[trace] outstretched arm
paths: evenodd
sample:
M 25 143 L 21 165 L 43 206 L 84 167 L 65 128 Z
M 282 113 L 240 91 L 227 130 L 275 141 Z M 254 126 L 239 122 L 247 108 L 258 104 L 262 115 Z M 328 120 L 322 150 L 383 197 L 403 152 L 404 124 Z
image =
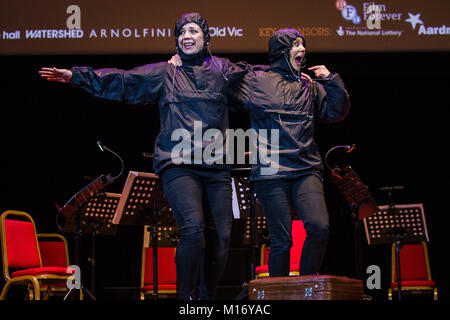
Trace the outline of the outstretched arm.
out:
M 63 83 L 70 83 L 70 82 L 72 78 L 72 73 L 70 70 L 64 69 L 58 69 L 54 67 L 52 68 L 47 67 L 43 67 L 39 72 L 39 73 L 43 79 L 50 81 L 55 81 Z
M 42 78 L 51 81 L 55 81 L 63 83 L 69 83 L 74 86 L 84 89 L 95 97 L 123 102 L 133 104 L 146 104 L 155 101 L 159 96 L 159 91 L 163 83 L 166 63 L 156 63 L 142 66 L 128 71 L 112 68 L 95 70 L 89 67 L 73 67 L 72 70 L 43 67 L 39 72 Z

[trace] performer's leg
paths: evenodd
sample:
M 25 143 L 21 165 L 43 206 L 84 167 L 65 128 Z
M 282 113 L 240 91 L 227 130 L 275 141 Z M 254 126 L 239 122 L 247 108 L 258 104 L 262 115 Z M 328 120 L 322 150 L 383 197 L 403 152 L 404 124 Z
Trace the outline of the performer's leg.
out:
M 198 279 L 200 267 L 203 236 L 203 220 L 202 197 L 203 189 L 201 177 L 195 174 L 193 170 L 186 169 L 179 167 L 173 167 L 163 171 L 161 177 L 163 189 L 174 214 L 179 229 L 180 237 L 176 252 L 176 261 L 178 298 L 183 300 L 194 299 L 195 295 L 195 290 Z
M 292 246 L 292 233 L 291 235 L 292 226 L 290 204 L 290 182 L 286 180 L 275 179 L 270 180 L 256 181 L 255 186 L 257 197 L 263 208 L 265 214 L 270 236 L 270 246 L 268 266 L 270 276 L 288 276 L 290 269 L 290 249 Z
M 204 199 L 205 227 L 204 233 L 205 237 L 205 251 L 203 257 L 199 296 L 200 300 L 207 300 L 214 299 L 216 295 L 216 288 L 221 278 L 227 262 L 228 256 L 233 215 L 232 208 L 232 192 L 230 172 L 226 171 L 206 171 L 203 178 L 205 194 Z
M 329 230 L 329 220 L 323 192 L 323 187 L 321 179 L 318 176 L 311 174 L 298 179 L 292 188 L 293 203 L 300 217 L 303 221 L 307 235 L 302 251 L 300 263 L 300 275 L 307 275 L 316 274 L 320 271 L 320 267 L 326 250 Z

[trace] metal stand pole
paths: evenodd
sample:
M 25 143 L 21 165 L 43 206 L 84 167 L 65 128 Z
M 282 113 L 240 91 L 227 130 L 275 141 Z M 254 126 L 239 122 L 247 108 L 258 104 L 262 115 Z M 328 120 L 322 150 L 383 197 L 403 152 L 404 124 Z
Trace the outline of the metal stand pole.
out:
M 251 202 L 250 209 L 250 257 L 250 277 L 252 280 L 255 279 L 255 219 L 255 198 L 254 193 L 253 184 L 251 181 L 249 190 L 250 194 L 250 204 Z
M 158 239 L 157 238 L 157 227 L 155 223 L 149 231 L 151 232 L 150 237 L 152 241 L 153 261 L 153 292 L 152 294 L 153 300 L 158 300 L 158 266 L 157 249 L 158 251 L 157 243 Z
M 396 261 L 397 279 L 398 287 L 398 299 L 400 302 L 401 298 L 401 277 L 400 258 L 401 242 L 401 241 L 398 237 L 395 241 L 395 245 Z

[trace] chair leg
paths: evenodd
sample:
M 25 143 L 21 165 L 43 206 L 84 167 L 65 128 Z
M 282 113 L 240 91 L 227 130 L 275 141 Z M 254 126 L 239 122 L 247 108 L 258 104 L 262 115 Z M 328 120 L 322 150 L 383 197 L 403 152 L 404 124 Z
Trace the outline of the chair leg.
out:
M 26 300 L 30 300 L 30 301 L 34 299 L 33 296 L 33 289 L 29 286 L 28 285 L 27 290 L 25 297 Z
M 32 279 L 33 283 L 34 289 L 33 287 L 34 293 L 34 300 L 40 300 L 40 286 L 39 281 L 35 280 L 36 279 Z
M 51 293 L 51 291 L 53 288 L 49 285 L 48 284 L 47 289 L 44 294 L 43 300 L 48 300 Z
M 0 300 L 5 300 L 6 298 L 6 296 L 8 292 L 11 285 L 11 281 L 7 281 L 5 285 L 4 286 L 4 287 L 0 296 Z
M 392 300 L 392 289 L 388 289 L 388 300 Z
M 32 284 L 34 288 L 30 290 L 28 286 L 27 291 L 29 291 L 28 296 L 29 297 L 38 300 L 40 299 L 40 291 L 39 293 L 40 288 L 39 281 L 36 280 L 38 279 L 33 278 L 29 278 L 25 280 L 29 280 Z M 15 279 L 10 279 L 12 280 L 7 281 L 4 287 L 0 296 L 0 300 L 5 300 L 8 292 L 12 284 L 16 282 Z M 19 280 L 22 281 L 24 280 Z

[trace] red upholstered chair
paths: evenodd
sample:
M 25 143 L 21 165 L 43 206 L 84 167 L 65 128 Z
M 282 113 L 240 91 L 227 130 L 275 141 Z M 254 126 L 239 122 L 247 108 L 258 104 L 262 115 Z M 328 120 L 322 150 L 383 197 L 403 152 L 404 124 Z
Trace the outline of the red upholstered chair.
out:
M 300 275 L 299 270 L 299 266 L 301 254 L 304 242 L 306 238 L 306 232 L 304 228 L 303 222 L 300 220 L 292 220 L 292 235 L 293 245 L 290 251 L 290 276 L 296 276 Z M 255 268 L 255 274 L 256 278 L 269 277 L 268 263 L 269 249 L 263 244 L 261 247 L 261 259 L 260 266 Z
M 414 244 L 404 244 L 400 250 L 401 288 L 402 294 L 418 294 L 433 293 L 434 300 L 438 300 L 438 293 L 436 285 L 432 279 L 427 247 L 425 242 Z M 395 243 L 392 246 L 392 266 L 391 287 L 388 291 L 388 296 L 389 300 L 392 300 L 393 291 L 398 292 L 397 272 L 395 250 Z
M 63 235 L 54 233 L 50 233 L 48 234 L 37 234 L 42 264 L 43 267 L 47 267 L 54 266 L 67 268 L 70 265 L 69 260 L 69 254 L 67 240 Z M 45 292 L 51 295 L 57 295 L 66 294 L 68 290 L 66 283 L 62 283 L 48 288 L 48 285 L 41 285 L 41 292 Z M 80 289 L 80 299 L 82 299 L 82 292 Z
M 41 285 L 47 285 L 51 286 L 61 284 L 65 284 L 75 270 L 66 267 L 58 266 L 43 266 L 40 253 L 34 221 L 30 215 L 24 212 L 8 210 L 3 213 L 0 217 L 0 227 L 3 265 L 3 272 L 6 282 L 0 297 L 1 300 L 5 299 L 11 285 L 15 284 L 28 285 L 33 291 L 32 297 L 36 300 L 40 300 L 40 295 Z
M 59 234 L 37 234 L 42 263 L 43 266 L 50 266 L 69 267 L 69 255 L 67 241 L 65 237 Z
M 176 298 L 177 288 L 176 268 L 175 259 L 175 247 L 158 247 L 157 251 L 158 267 L 158 297 L 165 298 Z M 141 283 L 141 300 L 143 300 L 149 295 L 153 294 L 153 248 L 149 246 L 149 233 L 146 226 L 144 229 L 144 243 L 142 252 Z

